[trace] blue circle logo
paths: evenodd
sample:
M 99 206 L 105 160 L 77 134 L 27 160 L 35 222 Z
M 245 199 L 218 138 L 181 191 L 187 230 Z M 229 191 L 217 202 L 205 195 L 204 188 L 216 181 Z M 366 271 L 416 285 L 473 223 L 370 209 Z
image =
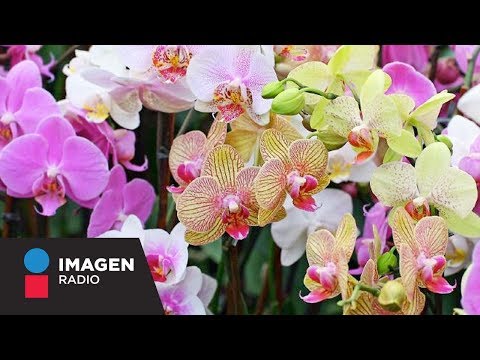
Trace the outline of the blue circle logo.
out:
M 47 253 L 43 249 L 39 248 L 33 248 L 26 253 L 24 257 L 24 264 L 27 270 L 31 272 L 36 274 L 41 273 L 47 269 L 49 265 L 49 257 Z

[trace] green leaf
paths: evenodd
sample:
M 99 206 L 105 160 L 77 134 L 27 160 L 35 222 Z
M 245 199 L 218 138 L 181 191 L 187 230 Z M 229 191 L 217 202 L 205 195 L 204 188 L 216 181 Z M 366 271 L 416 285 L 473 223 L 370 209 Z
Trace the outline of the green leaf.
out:
M 422 151 L 422 147 L 418 141 L 412 133 L 404 129 L 402 129 L 400 136 L 391 136 L 387 138 L 387 143 L 391 149 L 397 153 L 411 158 L 415 158 L 419 156 Z

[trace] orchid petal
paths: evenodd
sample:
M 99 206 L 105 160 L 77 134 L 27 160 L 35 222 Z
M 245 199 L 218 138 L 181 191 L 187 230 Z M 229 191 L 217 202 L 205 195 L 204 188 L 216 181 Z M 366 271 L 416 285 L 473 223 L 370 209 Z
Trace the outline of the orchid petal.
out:
M 272 159 L 279 159 L 284 163 L 288 162 L 288 152 L 289 142 L 283 134 L 277 130 L 273 129 L 269 129 L 264 131 L 261 137 L 260 144 L 260 149 L 262 156 L 263 160 L 266 162 Z
M 280 204 L 283 204 L 286 195 L 285 190 L 287 183 L 287 177 L 285 173 L 286 171 L 285 167 L 281 160 L 277 159 L 271 159 L 262 166 L 255 181 L 255 194 L 260 207 L 272 210 Z
M 362 120 L 360 116 L 360 110 L 357 102 L 353 97 L 345 96 L 340 96 L 330 102 L 325 108 L 325 120 L 337 134 L 345 138 L 347 138 L 353 128 L 362 124 Z
M 290 159 L 294 166 L 305 174 L 313 176 L 318 179 L 323 177 L 326 172 L 328 157 L 328 151 L 320 140 L 311 140 L 296 140 L 290 145 L 289 152 Z
M 244 164 L 237 151 L 231 145 L 220 145 L 212 150 L 207 156 L 203 165 L 202 172 L 202 176 L 211 176 L 217 179 L 222 189 L 226 189 L 230 187 L 235 187 L 237 173 L 243 168 Z

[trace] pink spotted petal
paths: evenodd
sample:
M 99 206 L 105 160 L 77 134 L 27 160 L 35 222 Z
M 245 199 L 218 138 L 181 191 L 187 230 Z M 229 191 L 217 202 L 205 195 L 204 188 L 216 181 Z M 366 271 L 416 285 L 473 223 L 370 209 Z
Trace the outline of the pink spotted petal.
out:
M 236 240 L 240 240 L 245 239 L 248 235 L 250 226 L 243 222 L 238 222 L 236 223 L 232 223 L 227 225 L 226 232 L 232 237 Z
M 6 78 L 11 90 L 7 102 L 7 109 L 11 112 L 15 112 L 20 109 L 25 93 L 28 89 L 36 87 L 42 87 L 41 75 L 38 68 L 35 63 L 29 60 L 27 60 L 19 63 L 12 68 L 7 74 Z
M 106 187 L 109 177 L 108 164 L 106 159 L 100 150 L 93 144 L 84 138 L 76 137 L 70 137 L 65 141 L 63 149 L 63 157 L 59 168 L 75 197 L 81 200 L 89 200 L 98 196 Z
M 383 67 L 383 71 L 390 75 L 392 79 L 392 84 L 385 94 L 404 94 L 410 96 L 415 102 L 416 107 L 422 104 L 437 93 L 435 88 L 432 82 L 420 72 L 416 71 L 414 67 L 408 64 L 400 62 L 395 62 L 387 64 Z
M 34 183 L 38 178 L 42 177 L 47 168 L 47 163 L 48 143 L 43 137 L 37 134 L 28 134 L 18 138 L 6 145 L 0 153 L 0 177 L 8 189 L 10 189 L 14 192 L 26 196 L 32 196 L 32 187 Z
M 447 294 L 452 292 L 456 287 L 456 281 L 454 285 L 450 285 L 447 281 L 446 279 L 441 276 L 435 276 L 429 281 L 424 283 L 429 291 L 440 294 Z
M 133 214 L 137 216 L 143 225 L 151 214 L 155 198 L 155 192 L 153 186 L 143 179 L 134 179 L 125 186 L 123 190 L 123 210 L 125 214 L 129 215 Z
M 87 231 L 87 237 L 96 237 L 113 228 L 114 225 L 118 218 L 118 215 L 121 213 L 123 204 L 122 199 L 122 194 L 113 190 L 109 190 L 104 192 L 102 196 L 94 208 L 91 215 Z
M 63 145 L 68 138 L 75 136 L 75 131 L 68 121 L 60 116 L 51 116 L 41 121 L 36 129 L 36 133 L 43 136 L 49 144 L 48 159 L 49 164 L 54 165 L 58 165 L 62 159 L 63 151 Z
M 322 301 L 328 299 L 331 294 L 323 289 L 319 289 L 311 292 L 307 295 L 302 297 L 301 292 L 299 295 L 302 300 L 307 303 L 317 303 Z
M 47 91 L 41 88 L 33 88 L 26 91 L 20 109 L 15 114 L 15 118 L 21 129 L 23 134 L 28 133 L 33 133 L 41 121 L 49 116 L 56 115 L 60 116 L 61 114 L 60 110 L 53 96 Z

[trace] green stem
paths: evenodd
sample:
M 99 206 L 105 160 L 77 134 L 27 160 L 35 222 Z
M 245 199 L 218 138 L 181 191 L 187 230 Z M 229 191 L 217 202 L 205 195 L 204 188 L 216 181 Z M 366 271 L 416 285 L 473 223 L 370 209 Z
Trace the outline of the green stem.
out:
M 186 130 L 193 116 L 194 110 L 194 108 L 191 108 L 187 114 L 176 136 L 178 137 L 179 136 L 183 134 Z
M 358 283 L 354 288 L 352 294 L 349 299 L 344 300 L 337 302 L 338 307 L 339 306 L 344 306 L 350 304 L 354 305 L 355 301 L 357 300 L 360 295 L 360 291 L 364 291 L 369 293 L 376 297 L 380 296 L 380 291 L 377 287 L 372 287 L 362 283 Z
M 318 133 L 319 135 L 318 131 L 316 131 L 306 136 L 307 139 L 309 139 L 313 137 L 318 137 Z
M 329 100 L 332 100 L 338 97 L 338 95 L 331 93 L 327 93 L 315 88 L 307 87 L 305 87 L 300 89 L 301 92 L 306 92 L 314 94 L 319 95 Z
M 472 85 L 475 67 L 476 62 L 478 57 L 480 53 L 480 45 L 478 45 L 472 54 L 472 56 L 470 60 L 469 58 L 467 70 L 465 74 L 464 80 L 464 84 L 462 88 L 462 89 L 466 90 L 470 89 Z

